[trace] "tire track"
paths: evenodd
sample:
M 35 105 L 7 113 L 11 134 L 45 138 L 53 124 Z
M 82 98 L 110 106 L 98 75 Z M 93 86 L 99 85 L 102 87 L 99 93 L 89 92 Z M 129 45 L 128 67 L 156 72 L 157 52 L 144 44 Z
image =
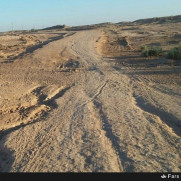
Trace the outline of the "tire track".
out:
M 101 86 L 100 87 L 96 94 L 91 98 L 89 98 L 89 100 L 79 106 L 82 107 L 95 100 L 102 92 L 105 87 L 109 81 L 108 80 Z
M 163 124 L 165 124 L 172 129 L 175 134 L 180 137 L 181 135 L 181 124 L 180 120 L 170 113 L 167 112 L 156 107 L 148 102 L 145 102 L 143 97 L 137 97 L 134 93 L 133 96 L 134 100 L 135 98 L 136 104 L 136 105 L 142 110 L 151 114 L 158 116 L 162 120 Z
M 115 150 L 117 157 L 118 163 L 121 171 L 122 170 L 124 172 L 133 172 L 134 170 L 133 162 L 135 162 L 129 158 L 128 157 L 126 152 L 122 151 L 122 149 L 119 144 L 119 137 L 116 136 L 113 132 L 111 124 L 110 125 L 109 120 L 108 118 L 104 112 L 102 106 L 102 104 L 96 100 L 94 100 L 93 103 L 98 111 L 99 112 L 99 116 L 102 123 L 102 127 L 105 132 L 106 137 L 109 139 L 111 144 L 112 144 L 112 148 Z

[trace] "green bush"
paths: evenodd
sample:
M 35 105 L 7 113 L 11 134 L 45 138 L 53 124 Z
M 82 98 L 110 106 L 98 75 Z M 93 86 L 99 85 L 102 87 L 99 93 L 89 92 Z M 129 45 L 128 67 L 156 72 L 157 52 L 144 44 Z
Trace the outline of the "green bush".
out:
M 145 45 L 141 46 L 141 51 L 147 50 L 149 48 Z
M 148 56 L 148 52 L 149 48 L 145 45 L 144 44 L 141 48 L 141 51 L 143 55 L 147 57 Z
M 175 47 L 168 52 L 168 58 L 177 60 L 181 60 L 181 45 L 177 46 L 179 47 Z
M 31 32 L 35 32 L 36 30 L 34 28 L 29 31 Z
M 163 51 L 161 47 L 149 47 L 145 45 L 141 47 L 141 50 L 144 56 L 147 57 L 155 56 L 158 57 L 162 55 Z

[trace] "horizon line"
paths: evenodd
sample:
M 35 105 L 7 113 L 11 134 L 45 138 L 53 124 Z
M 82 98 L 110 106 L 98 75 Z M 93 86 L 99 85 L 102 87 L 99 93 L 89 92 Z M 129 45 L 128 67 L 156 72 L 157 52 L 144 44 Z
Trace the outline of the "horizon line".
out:
M 140 20 L 152 19 L 156 18 L 160 18 L 173 17 L 181 16 L 181 14 L 177 14 L 179 15 L 175 15 L 161 16 L 157 16 L 146 18 L 141 18 L 133 20 L 128 21 L 124 21 L 123 19 L 123 21 L 115 22 L 108 22 L 110 21 L 106 22 L 95 23 L 87 24 L 82 24 L 73 26 L 66 24 L 60 24 L 52 25 L 51 27 L 51 25 L 44 28 L 35 28 L 35 27 L 33 28 L 21 30 L 19 29 L 14 29 L 14 28 L 11 30 L 4 31 L 0 31 L 0 33 L 10 32 L 21 31 L 28 31 L 33 29 L 38 30 L 42 30 L 48 28 L 59 26 L 62 26 L 75 27 L 85 26 L 98 25 L 110 23 L 112 24 L 127 23 L 133 23 Z M 12 22 L 13 26 L 15 25 Z M 39 25 L 42 26 L 44 25 Z

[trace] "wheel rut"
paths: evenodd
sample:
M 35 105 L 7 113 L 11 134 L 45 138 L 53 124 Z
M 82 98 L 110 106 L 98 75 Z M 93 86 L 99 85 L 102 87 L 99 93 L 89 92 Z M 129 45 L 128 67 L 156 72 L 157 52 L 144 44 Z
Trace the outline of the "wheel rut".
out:
M 181 135 L 181 129 L 180 120 L 174 116 L 174 115 L 167 112 L 161 109 L 160 109 L 149 103 L 144 101 L 143 97 L 137 97 L 134 93 L 133 95 L 134 100 L 135 98 L 136 104 L 141 110 L 142 110 L 149 113 L 157 116 L 162 120 L 162 124 L 165 124 L 173 130 L 174 134 L 175 134 L 180 137 Z
M 93 102 L 94 105 L 98 112 L 98 116 L 101 122 L 102 126 L 102 128 L 105 132 L 105 136 L 109 139 L 112 149 L 116 150 L 115 151 L 116 157 L 117 157 L 117 161 L 119 165 L 120 171 L 125 172 L 133 172 L 134 170 L 133 164 L 133 160 L 132 160 L 127 156 L 126 152 L 122 151 L 122 148 L 121 148 L 119 143 L 120 141 L 119 137 L 115 135 L 112 129 L 112 125 L 108 122 L 110 121 L 107 116 L 103 110 L 103 106 L 102 105 L 99 101 L 95 99 Z

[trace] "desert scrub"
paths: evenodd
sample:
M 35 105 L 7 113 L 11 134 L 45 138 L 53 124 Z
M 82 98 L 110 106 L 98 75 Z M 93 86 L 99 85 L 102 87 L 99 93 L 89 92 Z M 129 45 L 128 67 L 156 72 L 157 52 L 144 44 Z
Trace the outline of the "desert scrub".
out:
M 161 47 L 155 47 L 157 46 L 153 47 L 149 47 L 145 45 L 141 47 L 141 51 L 144 56 L 147 57 L 155 56 L 158 57 L 162 55 L 163 53 L 163 51 Z
M 177 60 L 181 60 L 181 45 L 178 46 L 173 48 L 174 49 L 169 50 L 168 55 L 167 54 L 168 58 Z
M 34 28 L 29 31 L 31 32 L 36 32 L 36 30 Z

